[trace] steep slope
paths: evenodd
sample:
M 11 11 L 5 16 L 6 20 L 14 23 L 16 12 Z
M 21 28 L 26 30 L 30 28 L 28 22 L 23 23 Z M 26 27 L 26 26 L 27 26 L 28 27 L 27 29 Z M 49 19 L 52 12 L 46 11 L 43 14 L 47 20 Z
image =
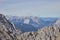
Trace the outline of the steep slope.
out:
M 6 19 L 4 15 L 0 14 L 0 40 L 18 40 L 18 38 L 19 40 L 18 35 L 20 35 L 20 31 L 16 30 L 15 26 L 10 22 Z

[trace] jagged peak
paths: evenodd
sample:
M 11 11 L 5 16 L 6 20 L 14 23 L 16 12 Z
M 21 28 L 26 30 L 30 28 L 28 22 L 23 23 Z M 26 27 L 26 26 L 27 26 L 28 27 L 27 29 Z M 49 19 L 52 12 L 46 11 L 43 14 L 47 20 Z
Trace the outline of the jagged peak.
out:
M 4 18 L 6 17 L 2 14 L 0 14 L 0 18 Z

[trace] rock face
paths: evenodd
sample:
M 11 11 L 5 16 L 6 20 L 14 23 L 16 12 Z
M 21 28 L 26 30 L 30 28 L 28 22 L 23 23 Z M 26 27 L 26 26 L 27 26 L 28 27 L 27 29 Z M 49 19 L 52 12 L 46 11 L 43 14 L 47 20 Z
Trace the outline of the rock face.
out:
M 60 40 L 60 26 L 57 26 L 60 25 L 58 20 L 55 24 L 47 27 L 45 27 L 38 30 L 37 32 L 26 32 L 21 34 L 21 31 L 19 31 L 18 29 L 15 28 L 15 26 L 13 25 L 14 24 L 7 20 L 4 15 L 0 14 L 0 40 Z M 57 22 L 58 22 L 58 23 Z M 58 25 L 57 25 L 58 24 Z
M 10 22 L 6 19 L 4 15 L 0 14 L 0 40 L 17 40 L 18 35 L 20 35 L 20 31 L 16 30 L 15 26 Z

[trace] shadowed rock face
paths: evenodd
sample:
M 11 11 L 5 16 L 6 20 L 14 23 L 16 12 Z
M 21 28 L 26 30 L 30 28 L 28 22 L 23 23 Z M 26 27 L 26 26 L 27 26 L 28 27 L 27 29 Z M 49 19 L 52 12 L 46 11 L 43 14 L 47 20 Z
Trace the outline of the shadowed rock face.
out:
M 18 29 L 15 28 L 15 26 L 13 25 L 14 24 L 7 20 L 4 15 L 0 14 L 0 40 L 60 40 L 60 26 L 58 26 L 59 25 L 59 21 L 56 22 L 55 24 L 47 27 L 45 27 L 38 30 L 37 32 L 26 32 L 21 34 L 21 31 L 18 30 Z M 57 23 L 58 22 L 58 23 Z M 57 24 L 58 24 L 58 25 Z

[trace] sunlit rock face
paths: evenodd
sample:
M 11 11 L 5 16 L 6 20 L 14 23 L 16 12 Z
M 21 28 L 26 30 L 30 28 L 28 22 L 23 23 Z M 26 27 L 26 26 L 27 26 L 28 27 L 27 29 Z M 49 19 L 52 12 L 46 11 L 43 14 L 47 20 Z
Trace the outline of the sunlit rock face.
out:
M 29 20 L 30 22 L 29 18 L 26 17 L 24 20 L 24 24 L 29 24 Z
M 55 24 L 59 26 L 60 28 L 60 19 L 58 20 L 57 20 Z

